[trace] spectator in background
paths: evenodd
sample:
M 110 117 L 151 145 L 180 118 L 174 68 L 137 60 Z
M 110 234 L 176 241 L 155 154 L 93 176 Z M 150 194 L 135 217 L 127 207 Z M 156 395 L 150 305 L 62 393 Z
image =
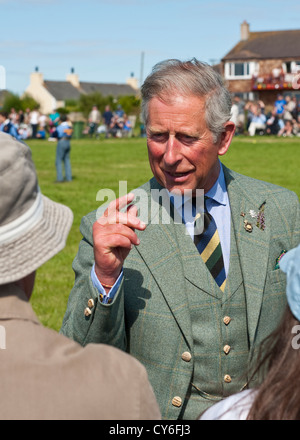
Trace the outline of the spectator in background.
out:
M 123 125 L 122 134 L 126 137 L 131 137 L 132 133 L 132 124 L 130 120 L 126 114 L 124 114 Z
M 271 116 L 267 119 L 266 124 L 266 133 L 272 135 L 277 135 L 280 128 L 279 125 L 279 118 L 277 114 L 277 113 L 275 106 L 272 111 Z
M 109 105 L 108 104 L 105 108 L 105 110 L 102 116 L 103 116 L 104 123 L 106 127 L 106 139 L 109 135 L 109 132 L 110 126 L 113 116 L 113 114 L 111 110 Z
M 293 126 L 293 122 L 289 120 L 288 119 L 285 123 L 284 127 L 278 132 L 278 136 L 289 137 L 293 137 L 294 135 Z
M 59 112 L 55 109 L 49 114 L 49 131 L 50 137 L 52 137 L 52 133 L 54 133 L 58 125 L 60 120 L 60 116 Z
M 119 104 L 118 103 L 117 108 L 115 112 L 115 116 L 116 115 L 121 118 L 123 118 L 124 114 L 124 110 L 123 110 L 121 105 Z
M 48 119 L 47 115 L 43 114 L 40 114 L 39 116 L 38 123 L 39 127 L 39 131 L 42 131 L 46 133 L 47 127 Z
M 25 118 L 23 110 L 21 110 L 23 109 L 19 110 L 18 115 L 18 121 L 19 125 L 23 124 L 25 122 Z
M 294 101 L 294 100 L 291 99 L 291 96 L 287 95 L 285 99 L 286 99 L 286 104 L 284 108 L 283 115 L 283 119 L 285 123 L 287 120 L 291 121 L 295 118 L 293 118 L 293 113 L 296 105 Z
M 233 99 L 233 103 L 231 111 L 232 113 L 231 121 L 236 125 L 236 129 L 235 134 L 241 134 L 244 132 L 245 116 L 244 110 L 245 104 L 243 100 L 238 96 L 234 96 Z
M 297 120 L 298 112 L 300 115 L 300 107 L 298 110 L 298 105 L 297 98 L 298 97 L 294 96 L 293 95 L 292 100 L 294 104 L 294 108 L 291 113 L 292 113 L 292 116 L 294 120 Z
M 41 139 L 46 139 L 46 131 L 45 127 L 39 126 L 36 136 L 36 138 Z
M 18 114 L 15 109 L 16 108 L 11 108 L 9 115 L 10 116 L 8 116 L 12 124 L 15 125 L 18 123 Z
M 90 112 L 88 117 L 89 127 L 89 134 L 92 138 L 97 131 L 98 126 L 100 123 L 101 119 L 101 115 L 96 105 L 95 104 L 92 108 L 91 112 Z
M 31 112 L 30 108 L 26 108 L 25 112 L 24 113 L 24 122 L 23 120 L 24 124 L 25 124 L 29 125 L 30 117 L 30 112 Z
M 119 117 L 116 113 L 112 118 L 109 130 L 109 134 L 110 134 L 114 137 L 118 137 L 118 138 L 122 137 L 123 123 L 123 118 Z
M 294 134 L 298 137 L 300 137 L 300 112 L 296 119 L 294 123 Z
M 35 139 L 37 134 L 38 127 L 39 121 L 39 117 L 40 115 L 37 107 L 30 112 L 29 119 L 29 123 L 31 127 L 32 131 L 32 138 Z
M 10 121 L 8 113 L 4 111 L 0 111 L 0 131 L 5 133 L 9 134 L 17 139 L 20 139 L 20 136 L 15 125 Z
M 52 136 L 57 138 L 56 161 L 55 161 L 57 177 L 56 183 L 62 183 L 64 180 L 62 166 L 64 163 L 65 175 L 65 181 L 71 181 L 72 177 L 70 157 L 71 146 L 70 139 L 71 139 L 73 130 L 71 122 L 68 120 L 66 115 L 60 115 L 60 122 L 54 133 L 52 133 Z
M 254 136 L 256 134 L 256 130 L 263 130 L 263 132 L 266 128 L 266 117 L 264 113 L 264 104 L 261 100 L 257 103 L 253 103 L 251 106 L 251 119 L 250 124 L 248 130 L 248 132 L 250 136 Z
M 282 94 L 279 94 L 276 101 L 275 102 L 275 106 L 277 114 L 278 115 L 281 117 L 282 117 L 286 103 L 286 100 L 284 99 Z

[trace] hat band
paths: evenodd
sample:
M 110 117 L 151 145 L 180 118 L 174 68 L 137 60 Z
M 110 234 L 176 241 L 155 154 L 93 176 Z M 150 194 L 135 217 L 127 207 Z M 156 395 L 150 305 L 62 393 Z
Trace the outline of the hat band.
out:
M 38 192 L 37 197 L 35 201 L 31 207 L 23 214 L 19 217 L 10 223 L 2 226 L 0 226 L 0 245 L 2 245 L 11 242 L 20 237 L 26 233 L 36 225 L 41 219 L 43 215 L 43 201 L 42 196 L 40 192 Z

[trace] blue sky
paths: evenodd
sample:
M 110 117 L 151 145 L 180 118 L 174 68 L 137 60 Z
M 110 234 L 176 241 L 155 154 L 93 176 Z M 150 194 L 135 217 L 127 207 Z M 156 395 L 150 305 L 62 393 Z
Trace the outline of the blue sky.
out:
M 148 74 L 155 63 L 168 58 L 188 59 L 194 57 L 209 63 L 219 61 L 240 39 L 240 25 L 245 19 L 249 22 L 251 31 L 300 29 L 300 2 L 296 0 L 251 0 L 245 3 L 238 0 L 219 1 L 185 0 L 0 0 L 0 66 L 4 66 L 6 74 L 6 88 L 20 95 L 29 84 L 29 75 L 37 66 L 47 80 L 64 80 L 73 66 L 81 81 L 125 83 L 132 72 L 139 80 Z M 143 69 L 141 69 L 142 52 L 144 55 Z

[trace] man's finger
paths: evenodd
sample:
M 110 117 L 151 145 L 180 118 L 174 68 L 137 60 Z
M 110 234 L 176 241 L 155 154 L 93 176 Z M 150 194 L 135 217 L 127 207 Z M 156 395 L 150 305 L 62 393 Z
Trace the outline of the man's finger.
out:
M 103 216 L 98 219 L 97 223 L 103 226 L 105 225 L 118 224 L 122 224 L 128 226 L 128 227 L 137 229 L 142 230 L 146 227 L 145 223 L 141 221 L 137 216 L 136 218 L 135 212 L 133 216 L 130 209 L 130 211 L 126 212 L 125 213 L 116 211 L 112 213 L 111 213 L 107 216 Z
M 104 213 L 105 216 L 108 216 L 115 213 L 115 212 L 119 211 L 124 208 L 133 201 L 134 197 L 135 197 L 133 193 L 130 193 L 123 196 L 112 201 L 108 206 L 105 212 Z

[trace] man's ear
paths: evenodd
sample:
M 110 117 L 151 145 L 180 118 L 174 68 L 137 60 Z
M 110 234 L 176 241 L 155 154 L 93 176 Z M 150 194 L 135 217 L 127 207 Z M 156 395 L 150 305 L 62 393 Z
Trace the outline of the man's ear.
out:
M 231 121 L 227 121 L 224 126 L 224 130 L 222 134 L 219 142 L 218 153 L 219 155 L 223 155 L 227 152 L 230 145 L 235 132 L 235 124 Z

